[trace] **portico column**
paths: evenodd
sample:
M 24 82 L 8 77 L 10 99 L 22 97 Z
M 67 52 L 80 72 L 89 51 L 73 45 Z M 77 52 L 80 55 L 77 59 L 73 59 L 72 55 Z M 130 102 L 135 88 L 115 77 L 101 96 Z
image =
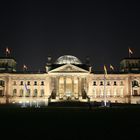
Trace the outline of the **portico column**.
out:
M 81 95 L 81 78 L 78 78 L 78 93 L 80 97 Z
M 57 87 L 56 85 L 57 96 L 59 96 L 59 81 L 60 77 L 57 77 L 57 85 L 56 83 Z
M 72 77 L 72 93 L 74 96 L 74 77 Z
M 64 77 L 64 96 L 66 93 L 66 77 Z

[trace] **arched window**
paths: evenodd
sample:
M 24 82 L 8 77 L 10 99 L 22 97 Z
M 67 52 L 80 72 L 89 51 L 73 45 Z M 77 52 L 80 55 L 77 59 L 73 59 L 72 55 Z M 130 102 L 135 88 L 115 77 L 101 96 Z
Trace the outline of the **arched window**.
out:
M 122 87 L 124 85 L 123 81 L 121 81 L 120 84 Z
M 44 89 L 41 89 L 41 93 L 40 96 L 43 97 L 44 95 Z
M 17 89 L 13 89 L 13 96 L 15 97 L 17 94 Z
M 37 97 L 38 91 L 37 89 L 34 89 L 33 97 Z
M 37 85 L 37 81 L 34 81 L 34 85 Z
M 26 93 L 26 97 L 30 97 L 31 90 L 29 88 Z
M 27 85 L 30 85 L 30 81 L 29 82 L 28 80 Z
M 115 80 L 114 83 L 115 87 L 117 84 L 117 82 Z
M 137 80 L 133 80 L 135 81 L 132 81 L 132 87 L 139 87 L 139 84 Z
M 93 85 L 96 86 L 97 85 L 96 81 L 93 81 Z
M 103 85 L 103 81 L 101 81 L 100 83 L 101 87 Z
M 22 97 L 23 97 L 24 91 L 25 90 L 21 89 L 20 90 L 19 96 Z
M 0 86 L 4 87 L 5 86 L 5 82 L 2 80 L 0 80 Z
M 44 86 L 44 81 L 41 81 L 41 85 Z
M 21 80 L 20 85 L 23 85 L 23 81 L 22 82 Z

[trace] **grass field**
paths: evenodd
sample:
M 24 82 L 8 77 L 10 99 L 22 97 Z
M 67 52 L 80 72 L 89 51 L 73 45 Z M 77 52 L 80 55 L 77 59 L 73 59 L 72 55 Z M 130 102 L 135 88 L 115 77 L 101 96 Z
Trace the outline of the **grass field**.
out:
M 135 137 L 140 135 L 140 107 L 138 106 L 129 107 L 125 106 L 120 107 L 102 108 L 97 107 L 90 109 L 88 107 L 74 108 L 58 108 L 54 107 L 42 108 L 12 108 L 8 107 L 6 108 L 0 107 L 0 117 L 1 121 L 0 126 L 1 130 L 1 134 L 5 135 L 5 137 L 10 135 L 13 137 L 19 135 L 25 138 L 32 137 L 40 137 L 40 138 L 45 136 L 46 139 L 66 139 L 64 140 L 71 139 L 95 139 L 106 138 L 110 139 L 119 138 L 117 139 L 124 138 L 130 138 L 130 137 L 134 139 Z

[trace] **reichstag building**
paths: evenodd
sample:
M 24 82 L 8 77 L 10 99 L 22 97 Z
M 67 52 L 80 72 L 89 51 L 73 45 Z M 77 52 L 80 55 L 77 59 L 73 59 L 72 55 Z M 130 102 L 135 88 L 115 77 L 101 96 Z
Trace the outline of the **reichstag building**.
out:
M 32 72 L 26 71 L 20 72 L 16 70 L 16 59 L 9 57 L 1 57 L 0 60 L 0 104 L 6 104 L 13 103 L 20 104 L 24 103 L 29 104 L 48 104 L 48 102 L 75 101 L 86 102 L 90 101 L 94 101 L 99 102 L 104 101 L 105 95 L 107 102 L 128 103 L 136 104 L 140 103 L 140 58 L 124 58 L 120 63 L 120 67 L 119 71 L 108 71 L 106 77 L 104 71 L 100 72 L 94 72 L 90 64 L 85 64 L 80 61 L 77 57 L 69 55 L 65 55 L 58 58 L 55 62 L 51 62 L 51 57 L 48 57 L 46 68 L 45 72 Z

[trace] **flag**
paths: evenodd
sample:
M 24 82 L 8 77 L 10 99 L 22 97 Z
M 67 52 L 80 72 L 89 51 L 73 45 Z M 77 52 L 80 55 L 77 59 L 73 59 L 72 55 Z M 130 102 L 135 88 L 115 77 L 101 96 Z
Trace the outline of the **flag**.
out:
M 107 69 L 105 65 L 104 66 L 104 72 L 106 76 L 107 74 Z
M 10 54 L 10 51 L 8 47 L 6 49 L 6 53 L 9 54 Z
M 26 93 L 28 93 L 28 89 L 26 84 L 25 82 L 24 87 L 26 91 Z
M 111 68 L 114 72 L 114 68 L 110 63 L 110 70 Z
M 133 52 L 129 47 L 129 54 L 133 54 Z
M 5 51 L 6 55 L 6 58 L 10 53 L 10 51 L 8 47 L 7 47 Z
M 27 70 L 27 67 L 24 63 L 23 68 L 23 70 Z

